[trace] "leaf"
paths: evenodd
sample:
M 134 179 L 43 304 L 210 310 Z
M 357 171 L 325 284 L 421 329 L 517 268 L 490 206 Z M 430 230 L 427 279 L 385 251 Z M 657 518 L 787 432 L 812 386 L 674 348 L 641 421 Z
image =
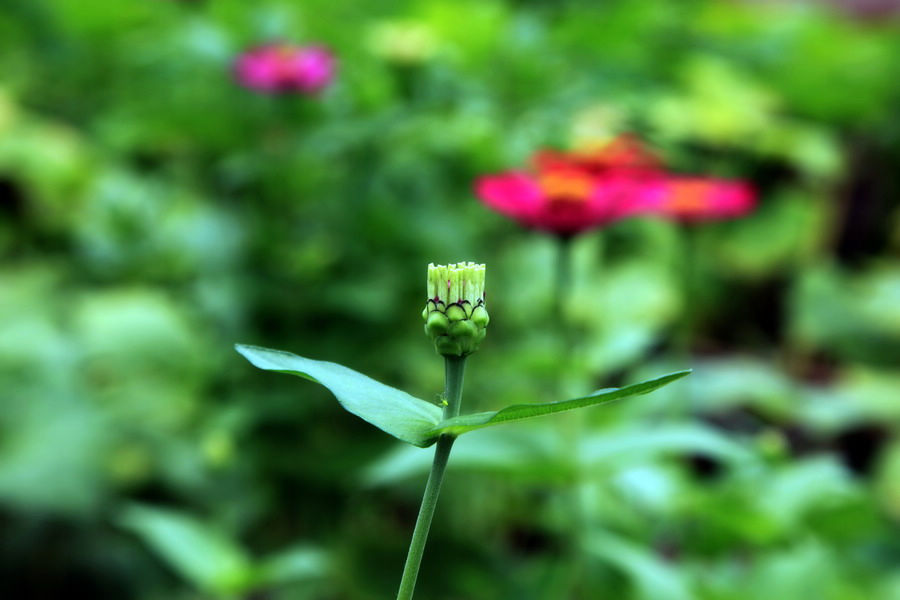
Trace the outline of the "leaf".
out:
M 602 467 L 621 468 L 623 464 L 645 464 L 662 454 L 701 454 L 734 466 L 753 461 L 753 454 L 741 444 L 713 428 L 697 424 L 666 424 L 649 427 L 645 423 L 636 428 L 610 429 L 586 434 L 577 444 L 577 452 L 573 454 L 572 445 L 566 442 L 550 421 L 535 421 L 519 427 L 484 429 L 457 442 L 453 448 L 453 457 L 448 467 L 452 471 L 467 471 L 483 473 L 494 473 L 545 482 L 566 482 L 578 472 L 578 463 L 583 471 L 603 477 L 609 476 Z M 368 466 L 362 474 L 362 483 L 372 486 L 389 484 L 428 472 L 433 457 L 410 446 L 398 446 Z
M 254 580 L 257 585 L 269 586 L 319 578 L 325 576 L 329 569 L 329 562 L 327 554 L 318 548 L 306 546 L 296 546 L 269 557 L 262 561 L 256 573 Z
M 208 525 L 180 512 L 134 504 L 125 509 L 119 519 L 120 525 L 136 534 L 176 571 L 202 591 L 218 595 L 241 592 L 249 585 L 252 574 L 251 560 L 236 543 Z
M 662 598 L 669 600 L 689 600 L 693 598 L 686 576 L 676 566 L 668 564 L 659 557 L 646 549 L 631 542 L 608 533 L 594 531 L 583 537 L 583 548 L 589 553 L 617 567 L 626 573 L 635 585 L 636 591 L 635 597 L 645 600 L 656 600 Z
M 500 474 L 543 483 L 569 481 L 575 471 L 574 462 L 569 451 L 570 447 L 552 423 L 536 421 L 518 427 L 485 429 L 459 440 L 454 444 L 452 458 L 448 466 L 448 471 L 457 472 L 462 470 Z M 407 478 L 427 473 L 432 463 L 432 455 L 413 447 L 398 445 L 391 451 L 380 457 L 366 468 L 362 475 L 363 484 L 369 486 L 392 484 Z
M 684 423 L 682 424 L 668 424 L 649 427 L 645 424 L 638 428 L 606 431 L 587 436 L 580 441 L 578 447 L 578 457 L 583 466 L 588 467 L 604 464 L 614 464 L 621 465 L 623 461 L 630 460 L 646 461 L 648 457 L 664 453 L 687 454 L 701 454 L 727 463 L 736 464 L 753 460 L 753 454 L 739 443 L 714 428 L 699 424 Z
M 238 344 L 235 349 L 255 366 L 261 369 L 298 375 L 327 387 L 345 409 L 384 431 L 401 440 L 420 447 L 427 447 L 436 440 L 438 434 L 432 432 L 441 420 L 442 410 L 433 404 L 381 383 L 339 364 L 309 359 L 286 352 L 258 347 Z
M 447 434 L 459 435 L 463 433 L 484 427 L 546 415 L 605 403 L 630 396 L 645 394 L 692 373 L 690 369 L 666 375 L 655 379 L 622 387 L 600 390 L 588 396 L 557 402 L 512 405 L 497 411 L 477 413 L 455 417 L 442 421 L 430 432 L 432 435 Z

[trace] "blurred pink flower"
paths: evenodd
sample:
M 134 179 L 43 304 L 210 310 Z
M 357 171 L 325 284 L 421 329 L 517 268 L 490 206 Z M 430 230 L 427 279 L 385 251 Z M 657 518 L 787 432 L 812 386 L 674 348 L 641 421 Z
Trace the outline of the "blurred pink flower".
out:
M 741 217 L 753 210 L 756 205 L 756 190 L 745 181 L 688 176 L 682 177 L 673 176 L 652 183 L 643 198 L 646 204 L 643 208 L 650 212 L 683 221 L 690 222 Z
M 627 174 L 612 172 L 601 175 L 594 175 L 581 169 L 560 165 L 542 169 L 537 174 L 515 171 L 481 177 L 476 181 L 476 193 L 485 205 L 500 213 L 513 218 L 525 226 L 567 236 L 574 235 L 586 230 L 607 224 L 630 215 L 645 205 L 643 183 Z
M 334 77 L 336 66 L 335 58 L 329 50 L 320 46 L 301 46 L 283 43 L 260 46 L 249 50 L 240 55 L 235 62 L 235 74 L 240 84 L 248 88 L 265 92 L 280 92 L 293 91 L 310 94 L 318 92 L 329 84 Z
M 570 236 L 586 230 L 605 225 L 644 210 L 650 201 L 644 196 L 653 189 L 647 185 L 662 178 L 658 160 L 635 136 L 622 135 L 600 145 L 569 152 L 542 150 L 535 153 L 531 160 L 534 173 L 516 171 L 481 177 L 476 183 L 476 193 L 485 205 L 518 221 L 525 226 L 552 232 L 564 236 Z
M 631 216 L 656 214 L 680 221 L 697 221 L 740 217 L 751 211 L 756 205 L 756 191 L 747 182 L 695 176 L 673 176 L 664 171 L 660 160 L 638 137 L 625 133 L 601 144 L 568 152 L 540 150 L 531 157 L 532 172 L 514 171 L 481 177 L 475 182 L 476 194 L 486 206 L 529 227 L 569 236 Z

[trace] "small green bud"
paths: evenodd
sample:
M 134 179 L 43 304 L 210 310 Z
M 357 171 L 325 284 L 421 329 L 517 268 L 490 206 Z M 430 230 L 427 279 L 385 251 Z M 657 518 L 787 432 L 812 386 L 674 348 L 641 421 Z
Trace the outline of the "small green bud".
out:
M 425 331 L 434 342 L 436 350 L 442 355 L 465 356 L 477 350 L 486 333 L 485 329 L 489 321 L 484 299 L 485 265 L 469 262 L 447 265 L 428 265 L 427 290 L 428 297 L 423 315 L 426 322 Z

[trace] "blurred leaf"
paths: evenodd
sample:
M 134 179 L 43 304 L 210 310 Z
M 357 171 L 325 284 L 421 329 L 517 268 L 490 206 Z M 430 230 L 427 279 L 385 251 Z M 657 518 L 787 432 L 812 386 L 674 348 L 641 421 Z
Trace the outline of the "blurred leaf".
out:
M 455 443 L 448 467 L 450 471 L 473 470 L 471 471 L 511 474 L 530 480 L 544 482 L 569 478 L 574 472 L 572 458 L 565 454 L 566 447 L 557 431 L 543 423 L 523 427 L 482 430 L 462 438 Z M 432 454 L 407 446 L 399 446 L 368 466 L 362 475 L 363 482 L 367 485 L 385 485 L 427 472 L 431 466 Z
M 885 451 L 877 466 L 876 483 L 876 492 L 879 501 L 886 511 L 896 522 L 900 522 L 900 441 L 895 441 Z
M 793 291 L 791 323 L 792 334 L 802 343 L 815 348 L 824 348 L 842 357 L 865 362 L 874 365 L 895 366 L 900 360 L 900 266 L 888 263 L 857 273 L 849 273 L 832 266 L 821 266 L 807 270 L 800 276 Z
M 448 469 L 504 474 L 537 481 L 568 481 L 575 475 L 578 464 L 593 471 L 605 465 L 619 466 L 624 463 L 645 462 L 651 457 L 665 453 L 696 454 L 733 464 L 751 460 L 753 455 L 749 450 L 710 427 L 688 424 L 665 425 L 647 429 L 612 430 L 593 433 L 578 441 L 577 453 L 573 454 L 560 429 L 547 422 L 536 422 L 523 427 L 480 430 L 456 442 Z M 431 455 L 409 447 L 399 447 L 369 465 L 362 476 L 367 485 L 383 485 L 427 472 L 431 465 Z M 609 472 L 601 469 L 604 477 Z
M 815 509 L 837 507 L 857 497 L 860 491 L 858 486 L 851 478 L 847 470 L 832 457 L 823 456 L 809 459 L 790 464 L 780 469 L 764 482 L 764 488 L 759 490 L 759 503 L 769 514 L 787 527 L 795 527 Z
M 730 227 L 719 230 L 713 254 L 720 266 L 719 270 L 731 276 L 735 274 L 757 279 L 807 260 L 820 246 L 827 218 L 827 206 L 818 199 L 797 191 L 776 194 L 760 206 L 752 216 Z
M 691 409 L 705 413 L 715 413 L 728 411 L 743 406 L 751 406 L 767 415 L 778 417 L 790 414 L 799 394 L 796 384 L 772 363 L 747 357 L 733 357 L 725 359 L 699 361 L 695 366 L 695 374 L 689 379 Z
M 265 586 L 282 584 L 312 579 L 321 577 L 327 573 L 329 568 L 329 561 L 327 555 L 321 550 L 313 547 L 303 546 L 298 546 L 276 554 L 263 560 L 256 570 L 253 579 L 257 585 Z
M 464 415 L 445 420 L 430 432 L 434 434 L 448 433 L 457 435 L 480 428 L 581 408 L 602 404 L 629 396 L 645 394 L 690 374 L 690 370 L 676 372 L 651 380 L 619 388 L 612 388 L 598 391 L 588 396 L 569 400 L 545 403 L 511 405 L 498 411 L 494 411 Z
M 206 593 L 227 594 L 237 593 L 247 588 L 252 576 L 250 560 L 241 548 L 220 532 L 180 512 L 135 504 L 127 507 L 119 517 L 119 523 L 136 534 L 175 570 Z
M 699 139 L 713 144 L 742 146 L 775 125 L 774 113 L 777 103 L 775 94 L 740 70 L 739 65 L 711 55 L 695 55 L 690 57 L 680 69 L 687 93 L 666 95 L 650 103 L 649 115 L 654 126 L 666 136 L 678 139 Z
M 695 597 L 690 591 L 685 577 L 675 565 L 668 565 L 645 548 L 608 533 L 592 532 L 585 538 L 583 545 L 586 551 L 623 570 L 633 582 L 640 598 L 644 600 L 691 600 Z
M 308 359 L 286 352 L 238 344 L 235 349 L 259 369 L 288 373 L 300 376 L 325 386 L 333 393 L 345 409 L 399 439 L 423 448 L 434 442 L 438 434 L 433 432 L 434 428 L 440 421 L 442 410 L 435 405 L 383 384 L 350 369 L 334 363 Z
M 3 409 L 0 414 L 0 499 L 5 504 L 35 511 L 54 511 L 65 514 L 89 513 L 99 505 L 107 491 L 101 465 L 109 449 L 110 423 L 82 398 L 68 394 L 61 394 L 48 397 L 9 394 L 5 392 L 2 399 Z
M 697 454 L 730 463 L 742 462 L 752 458 L 752 453 L 741 445 L 710 427 L 698 424 L 675 424 L 625 431 L 598 432 L 582 440 L 579 446 L 579 458 L 583 465 L 592 466 L 608 463 L 620 464 L 622 461 L 645 460 L 647 456 L 668 452 L 684 454 Z

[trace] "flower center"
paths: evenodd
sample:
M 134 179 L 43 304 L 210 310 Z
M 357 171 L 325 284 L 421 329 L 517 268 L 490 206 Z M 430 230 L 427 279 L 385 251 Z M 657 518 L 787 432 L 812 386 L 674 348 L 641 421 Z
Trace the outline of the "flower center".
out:
M 586 201 L 590 196 L 595 183 L 589 174 L 572 170 L 554 170 L 545 172 L 539 174 L 538 181 L 541 189 L 550 202 L 573 202 L 580 203 Z

